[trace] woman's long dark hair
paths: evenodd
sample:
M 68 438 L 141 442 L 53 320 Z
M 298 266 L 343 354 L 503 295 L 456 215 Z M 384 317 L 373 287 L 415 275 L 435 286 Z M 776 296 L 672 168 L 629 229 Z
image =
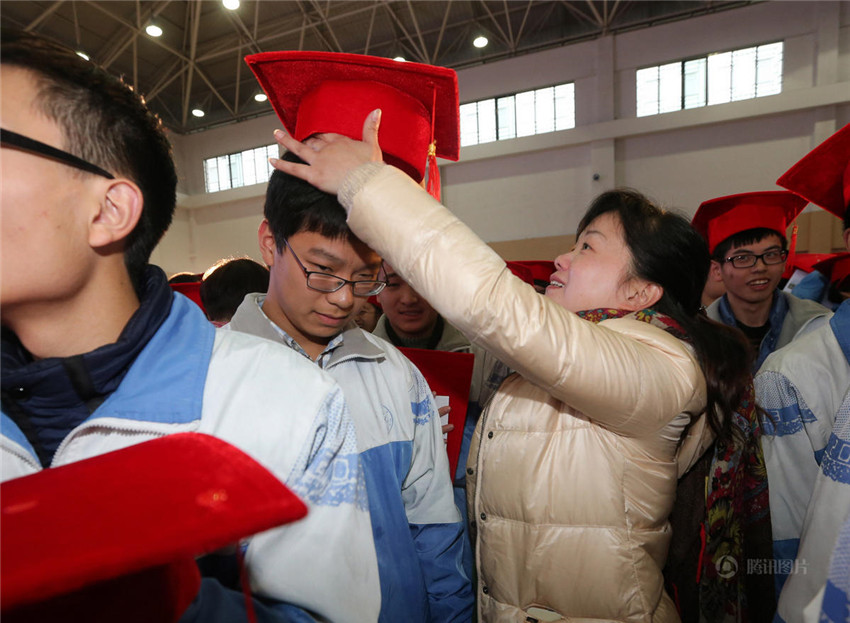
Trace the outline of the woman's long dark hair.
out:
M 676 320 L 690 338 L 706 381 L 707 391 L 706 413 L 708 424 L 719 440 L 726 440 L 730 432 L 732 415 L 745 397 L 752 379 L 751 370 L 752 351 L 740 331 L 710 320 L 701 310 L 701 296 L 711 263 L 706 243 L 685 217 L 659 208 L 639 192 L 627 189 L 604 192 L 594 200 L 579 225 L 579 234 L 596 218 L 607 213 L 616 213 L 623 228 L 625 241 L 632 254 L 631 275 L 660 285 L 663 289 L 663 296 L 652 308 Z

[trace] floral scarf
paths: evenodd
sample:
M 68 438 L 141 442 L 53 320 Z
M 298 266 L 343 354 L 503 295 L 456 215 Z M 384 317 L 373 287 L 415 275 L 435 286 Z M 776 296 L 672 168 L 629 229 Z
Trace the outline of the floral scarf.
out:
M 732 416 L 732 433 L 727 440 L 712 444 L 690 471 L 680 479 L 671 521 L 673 535 L 665 576 L 667 588 L 674 600 L 684 623 L 771 621 L 775 607 L 772 570 L 772 555 L 767 476 L 760 440 L 762 432 L 758 421 L 753 387 L 751 382 L 746 395 Z M 631 312 L 613 309 L 597 309 L 578 312 L 579 317 L 595 323 L 614 318 L 629 317 L 655 325 L 681 340 L 690 341 L 682 327 L 673 319 L 652 309 Z

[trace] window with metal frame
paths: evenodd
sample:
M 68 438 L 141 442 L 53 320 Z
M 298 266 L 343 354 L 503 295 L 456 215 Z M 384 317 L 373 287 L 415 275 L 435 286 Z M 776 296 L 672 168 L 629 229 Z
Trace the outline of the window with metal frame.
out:
M 575 90 L 574 83 L 566 83 L 464 104 L 460 106 L 461 146 L 467 146 L 575 128 Z
M 777 94 L 782 91 L 783 42 L 775 42 L 731 51 L 714 53 L 696 58 L 676 61 L 662 65 L 638 69 L 636 73 L 636 113 L 639 117 Z
M 278 144 L 273 144 L 205 159 L 204 164 L 205 189 L 208 193 L 255 184 L 268 182 L 273 169 L 268 162 L 269 157 L 279 158 L 279 148 Z

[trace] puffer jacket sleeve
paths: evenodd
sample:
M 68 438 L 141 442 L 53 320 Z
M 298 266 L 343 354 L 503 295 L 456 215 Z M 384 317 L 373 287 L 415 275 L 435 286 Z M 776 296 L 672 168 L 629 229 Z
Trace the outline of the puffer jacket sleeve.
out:
M 349 224 L 354 233 L 391 263 L 449 322 L 523 376 L 603 426 L 625 435 L 648 435 L 667 425 L 671 416 L 701 402 L 696 394 L 705 392 L 702 375 L 690 350 L 684 343 L 650 324 L 622 318 L 596 325 L 583 320 L 544 297 L 511 273 L 501 258 L 456 217 L 395 168 L 386 165 L 370 176 L 349 198 L 340 197 L 349 210 Z

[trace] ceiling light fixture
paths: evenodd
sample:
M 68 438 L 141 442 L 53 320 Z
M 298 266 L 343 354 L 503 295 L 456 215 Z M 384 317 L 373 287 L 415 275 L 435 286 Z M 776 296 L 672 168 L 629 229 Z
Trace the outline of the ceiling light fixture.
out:
M 77 50 L 76 53 L 77 55 L 85 60 L 89 61 L 90 59 L 89 55 L 88 55 L 84 52 L 80 50 Z
M 149 36 L 154 37 L 160 37 L 163 33 L 162 28 L 154 22 L 151 22 L 146 26 L 145 31 Z
M 398 62 L 406 62 L 406 60 L 404 57 L 400 56 L 397 56 L 392 59 Z
M 237 10 L 240 6 L 240 0 L 222 0 L 222 3 L 225 8 L 232 11 Z
M 193 116 L 194 116 L 198 118 L 204 117 L 205 113 L 204 111 L 198 108 L 196 108 L 191 111 Z
M 474 39 L 473 43 L 474 47 L 479 48 L 483 48 L 487 46 L 489 42 L 488 38 L 484 36 L 479 36 Z
M 254 95 L 254 100 L 258 102 L 263 102 L 267 101 L 268 97 L 265 93 L 258 93 Z

